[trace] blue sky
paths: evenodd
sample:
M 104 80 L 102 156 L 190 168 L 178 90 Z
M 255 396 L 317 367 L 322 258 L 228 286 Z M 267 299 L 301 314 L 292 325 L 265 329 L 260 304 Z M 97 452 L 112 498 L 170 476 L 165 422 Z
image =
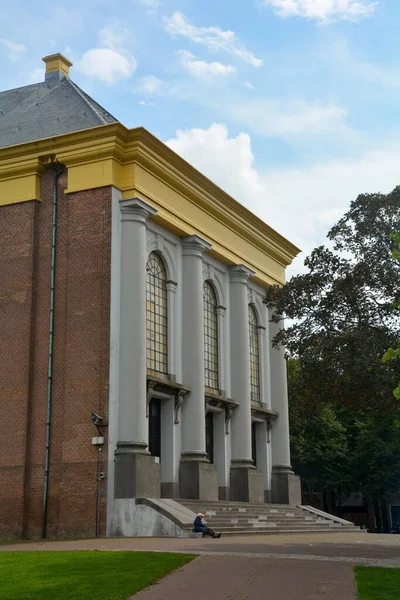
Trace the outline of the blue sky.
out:
M 360 192 L 388 191 L 400 182 L 400 65 L 398 27 L 400 20 L 400 4 L 394 0 L 201 0 L 90 0 L 56 3 L 15 0 L 0 16 L 0 90 L 40 81 L 43 77 L 42 56 L 61 51 L 74 62 L 70 77 L 128 127 L 145 126 L 241 202 L 307 252 L 322 241 L 329 228 Z M 304 253 L 290 269 L 290 273 L 300 271 Z

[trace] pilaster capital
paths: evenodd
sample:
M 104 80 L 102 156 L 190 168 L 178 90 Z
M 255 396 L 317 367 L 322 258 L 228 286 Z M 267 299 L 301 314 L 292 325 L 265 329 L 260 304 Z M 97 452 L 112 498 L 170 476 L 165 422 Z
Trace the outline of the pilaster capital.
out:
M 148 218 L 157 214 L 158 210 L 139 198 L 132 198 L 124 199 L 120 200 L 121 221 L 125 222 L 126 221 L 138 222 L 146 225 Z
M 177 289 L 177 282 L 176 282 L 172 280 L 168 280 L 166 283 L 167 291 L 172 293 L 176 293 Z
M 184 256 L 196 256 L 202 258 L 205 251 L 210 250 L 211 244 L 201 237 L 197 235 L 191 235 L 181 239 L 182 247 Z
M 256 273 L 241 263 L 240 265 L 235 265 L 230 268 L 230 278 L 231 282 L 238 283 L 242 283 L 247 284 L 250 277 L 254 276 Z
M 221 317 L 224 317 L 226 312 L 226 307 L 219 305 L 216 310 L 217 311 L 217 315 Z

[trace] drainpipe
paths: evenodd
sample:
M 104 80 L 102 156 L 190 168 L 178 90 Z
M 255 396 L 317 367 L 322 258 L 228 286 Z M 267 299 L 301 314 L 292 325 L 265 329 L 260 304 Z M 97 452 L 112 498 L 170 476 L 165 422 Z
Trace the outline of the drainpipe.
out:
M 44 479 L 43 505 L 42 520 L 42 538 L 46 538 L 48 498 L 49 476 L 50 451 L 51 429 L 52 388 L 53 380 L 53 354 L 54 332 L 54 311 L 55 289 L 56 242 L 57 238 L 57 189 L 58 179 L 64 168 L 58 163 L 54 163 L 51 167 L 54 172 L 53 195 L 52 239 L 51 260 L 50 306 L 49 325 L 49 343 L 48 366 L 47 403 L 46 436 L 45 470 Z

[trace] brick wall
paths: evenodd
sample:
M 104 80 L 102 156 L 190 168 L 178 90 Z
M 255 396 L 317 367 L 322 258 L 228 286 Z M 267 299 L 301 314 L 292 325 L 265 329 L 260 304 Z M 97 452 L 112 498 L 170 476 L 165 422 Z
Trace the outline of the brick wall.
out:
M 13 205 L 0 209 L 0 325 L 1 338 L 0 349 L 0 536 L 20 535 L 22 531 L 25 469 L 26 434 L 29 397 L 31 314 L 32 314 L 34 257 L 35 253 L 35 232 L 37 220 L 37 209 L 34 202 Z
M 111 219 L 111 189 L 104 188 L 71 194 L 63 194 L 67 184 L 67 172 L 59 177 L 58 190 L 57 245 L 50 463 L 47 529 L 48 536 L 94 535 L 96 522 L 96 500 L 98 451 L 90 442 L 96 431 L 90 419 L 92 410 L 107 418 L 108 396 L 109 319 Z M 41 185 L 41 203 L 30 202 L 0 208 L 0 251 L 2 255 L 0 313 L 2 332 L 0 375 L 0 411 L 6 418 L 0 418 L 0 537 L 14 535 L 28 537 L 41 535 L 44 479 L 47 396 L 53 183 L 53 173 L 49 171 L 43 175 Z M 102 513 L 101 532 L 105 532 L 106 479 L 102 483 Z M 107 457 L 105 445 L 101 458 L 101 471 L 106 472 Z

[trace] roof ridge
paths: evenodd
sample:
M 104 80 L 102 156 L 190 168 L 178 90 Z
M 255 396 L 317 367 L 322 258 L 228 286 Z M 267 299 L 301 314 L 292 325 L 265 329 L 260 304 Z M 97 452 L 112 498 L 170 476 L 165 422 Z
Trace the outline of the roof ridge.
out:
M 82 98 L 85 103 L 99 119 L 100 120 L 102 124 L 107 124 L 108 122 L 95 107 L 89 100 L 90 97 L 83 92 L 79 87 L 79 86 L 72 81 L 73 80 L 68 79 L 69 84 L 71 85 L 78 95 Z M 103 108 L 104 112 L 108 112 L 104 109 Z

